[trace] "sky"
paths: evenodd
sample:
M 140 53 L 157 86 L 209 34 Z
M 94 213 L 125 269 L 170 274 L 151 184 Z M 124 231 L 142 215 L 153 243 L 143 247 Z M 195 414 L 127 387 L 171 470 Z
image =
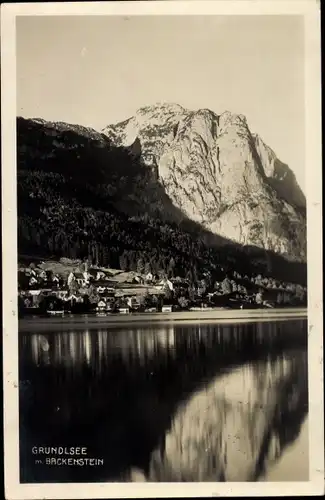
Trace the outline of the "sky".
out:
M 219 114 L 226 110 L 246 116 L 251 131 L 258 134 L 295 173 L 301 188 L 305 191 L 304 96 L 304 41 L 303 18 L 298 16 L 254 16 L 30 16 L 16 18 L 17 36 L 16 42 L 17 66 L 17 115 L 79 124 L 99 129 L 132 116 L 138 108 L 158 102 L 174 102 L 190 109 L 208 108 Z

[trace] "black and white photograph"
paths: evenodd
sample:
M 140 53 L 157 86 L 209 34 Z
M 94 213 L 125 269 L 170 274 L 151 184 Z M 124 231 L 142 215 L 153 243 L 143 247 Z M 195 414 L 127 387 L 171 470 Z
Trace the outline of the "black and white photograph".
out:
M 22 4 L 2 9 L 3 145 L 3 240 L 5 443 L 6 499 L 145 497 L 174 496 L 324 494 L 323 449 L 321 201 L 320 58 L 319 8 L 317 2 L 165 2 L 100 2 L 96 4 Z

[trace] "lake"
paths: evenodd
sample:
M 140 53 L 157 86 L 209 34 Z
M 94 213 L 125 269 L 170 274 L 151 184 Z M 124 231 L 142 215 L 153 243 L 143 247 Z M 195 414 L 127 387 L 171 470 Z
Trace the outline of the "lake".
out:
M 19 335 L 20 423 L 20 480 L 25 483 L 53 482 L 158 481 L 308 481 L 308 414 L 307 319 L 296 319 L 232 323 L 166 322 L 151 324 L 124 323 L 117 325 L 68 326 L 51 331 L 50 327 L 24 329 Z

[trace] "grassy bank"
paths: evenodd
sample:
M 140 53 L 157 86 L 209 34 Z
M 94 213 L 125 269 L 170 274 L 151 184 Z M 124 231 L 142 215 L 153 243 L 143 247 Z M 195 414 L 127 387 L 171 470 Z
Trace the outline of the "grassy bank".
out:
M 235 310 L 224 310 L 226 309 L 203 311 L 192 311 L 165 313 L 143 314 L 111 315 L 100 317 L 89 315 L 82 315 L 78 316 L 68 315 L 62 317 L 44 318 L 24 318 L 19 321 L 19 331 L 49 331 L 62 330 L 62 328 L 76 329 L 85 327 L 92 328 L 110 326 L 108 327 L 119 326 L 122 324 L 145 324 L 173 322 L 182 323 L 200 322 L 205 323 L 231 323 L 235 322 L 239 323 L 263 321 L 272 321 L 290 319 L 307 318 L 307 308 L 289 308 L 287 309 Z

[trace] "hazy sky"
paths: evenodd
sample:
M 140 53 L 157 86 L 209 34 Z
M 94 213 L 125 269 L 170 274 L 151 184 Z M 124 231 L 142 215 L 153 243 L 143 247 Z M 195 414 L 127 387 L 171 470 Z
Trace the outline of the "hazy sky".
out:
M 127 17 L 108 16 L 38 17 L 17 17 L 17 114 L 26 117 L 39 117 L 91 126 L 97 129 L 129 117 L 141 106 L 163 101 L 176 102 L 191 109 L 209 108 L 219 114 L 226 110 L 246 115 L 251 131 L 259 133 L 263 139 L 296 174 L 299 183 L 304 190 L 304 54 L 303 19 L 297 16 L 141 16 Z

